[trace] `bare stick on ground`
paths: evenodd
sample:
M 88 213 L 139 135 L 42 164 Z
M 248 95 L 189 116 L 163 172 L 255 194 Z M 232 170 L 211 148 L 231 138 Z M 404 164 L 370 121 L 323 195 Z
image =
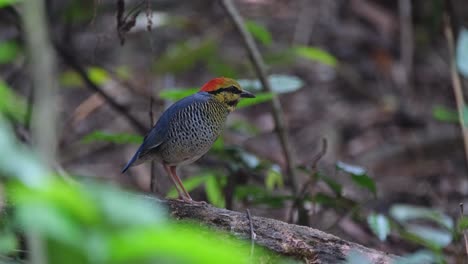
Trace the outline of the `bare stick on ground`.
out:
M 286 126 L 284 120 L 284 114 L 279 99 L 272 89 L 267 77 L 266 67 L 262 57 L 251 35 L 247 30 L 244 22 L 242 18 L 231 0 L 221 0 L 221 4 L 226 11 L 233 24 L 234 24 L 241 37 L 246 49 L 264 90 L 273 94 L 272 101 L 272 113 L 275 124 L 275 126 L 282 149 L 286 162 L 288 179 L 290 183 L 294 196 L 297 197 L 299 188 L 295 170 L 295 161 L 288 138 Z M 305 219 L 300 219 L 299 222 L 305 225 L 308 221 Z M 303 208 L 300 211 L 299 216 L 305 216 Z
M 162 201 L 152 197 L 147 198 L 167 205 L 172 216 L 179 219 L 195 220 L 210 227 L 229 232 L 238 237 L 244 239 L 250 239 L 251 235 L 251 223 L 256 235 L 255 243 L 285 256 L 291 256 L 309 263 L 342 263 L 351 252 L 355 252 L 364 256 L 372 263 L 378 264 L 389 263 L 394 263 L 399 257 L 394 255 L 368 248 L 361 245 L 344 240 L 337 237 L 309 227 L 296 225 L 272 219 L 253 216 L 249 218 L 243 213 L 213 207 L 207 204 L 201 205 L 196 205 L 176 200 L 172 200 Z

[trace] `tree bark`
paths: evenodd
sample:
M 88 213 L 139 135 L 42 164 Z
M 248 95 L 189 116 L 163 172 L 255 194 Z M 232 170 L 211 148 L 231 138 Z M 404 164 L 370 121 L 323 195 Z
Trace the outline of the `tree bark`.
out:
M 261 217 L 251 217 L 252 223 L 250 223 L 247 213 L 243 213 L 217 208 L 207 204 L 193 204 L 175 200 L 166 200 L 161 202 L 166 204 L 172 216 L 177 219 L 189 219 L 198 221 L 210 227 L 217 229 L 226 231 L 242 239 L 250 239 L 251 235 L 250 225 L 252 224 L 255 234 L 255 243 L 271 250 L 285 256 L 291 256 L 309 263 L 342 263 L 352 251 L 367 258 L 372 263 L 394 263 L 398 258 L 397 256 L 365 247 L 361 245 L 344 240 L 337 237 L 309 227 L 290 224 L 277 220 Z

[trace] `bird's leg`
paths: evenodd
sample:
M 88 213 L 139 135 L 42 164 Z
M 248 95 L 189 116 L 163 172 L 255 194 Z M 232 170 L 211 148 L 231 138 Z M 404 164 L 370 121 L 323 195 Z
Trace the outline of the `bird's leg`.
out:
M 193 201 L 189 194 L 185 189 L 182 183 L 182 182 L 178 176 L 177 177 L 176 170 L 176 166 L 169 166 L 169 169 L 174 180 L 176 181 L 183 192 L 185 196 L 186 197 L 182 197 L 184 201 L 188 201 L 189 202 Z
M 184 193 L 181 191 L 179 186 L 177 182 L 174 178 L 171 172 L 170 167 L 169 165 L 165 164 L 163 164 L 164 168 L 169 175 L 178 193 L 178 198 L 184 200 Z

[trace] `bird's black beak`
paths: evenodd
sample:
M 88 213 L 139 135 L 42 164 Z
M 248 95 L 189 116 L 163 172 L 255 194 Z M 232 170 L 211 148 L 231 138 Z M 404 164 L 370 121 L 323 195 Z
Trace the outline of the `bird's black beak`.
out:
M 240 93 L 240 97 L 245 98 L 255 98 L 255 95 L 251 93 L 244 90 L 243 90 L 241 94 Z

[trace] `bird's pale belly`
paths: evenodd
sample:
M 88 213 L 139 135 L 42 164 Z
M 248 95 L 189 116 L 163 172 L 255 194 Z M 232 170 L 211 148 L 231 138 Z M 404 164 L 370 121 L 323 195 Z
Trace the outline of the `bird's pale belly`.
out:
M 197 160 L 202 156 L 207 153 L 218 136 L 220 132 L 220 128 L 219 131 L 212 131 L 212 133 L 205 133 L 202 135 L 192 136 L 194 135 L 179 138 L 176 140 L 170 140 L 161 146 L 160 153 L 160 159 L 165 163 L 172 166 L 178 165 L 184 165 L 189 164 Z

